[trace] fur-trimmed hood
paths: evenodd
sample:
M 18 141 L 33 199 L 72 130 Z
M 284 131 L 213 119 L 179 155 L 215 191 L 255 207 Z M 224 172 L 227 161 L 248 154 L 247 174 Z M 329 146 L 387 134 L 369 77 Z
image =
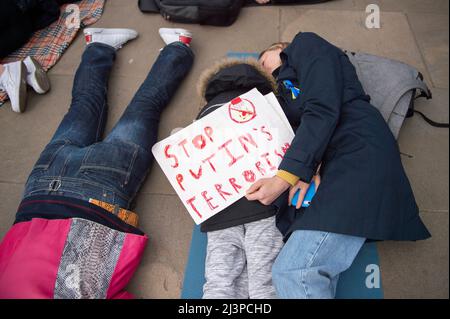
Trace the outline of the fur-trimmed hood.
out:
M 213 66 L 205 70 L 200 77 L 197 86 L 197 91 L 203 101 L 208 103 L 217 96 L 227 92 L 249 90 L 256 87 L 265 95 L 271 91 L 276 92 L 277 86 L 275 79 L 270 75 L 266 73 L 257 61 L 247 60 L 248 61 L 240 60 L 226 59 L 220 61 Z

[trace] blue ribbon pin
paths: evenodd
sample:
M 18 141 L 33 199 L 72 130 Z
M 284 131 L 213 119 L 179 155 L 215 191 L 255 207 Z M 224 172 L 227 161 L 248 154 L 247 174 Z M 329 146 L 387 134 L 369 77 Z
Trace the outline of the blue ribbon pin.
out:
M 299 88 L 295 87 L 291 81 L 289 80 L 285 80 L 284 79 L 283 84 L 285 87 L 285 88 L 290 90 L 292 95 L 292 99 L 295 100 L 301 92 Z

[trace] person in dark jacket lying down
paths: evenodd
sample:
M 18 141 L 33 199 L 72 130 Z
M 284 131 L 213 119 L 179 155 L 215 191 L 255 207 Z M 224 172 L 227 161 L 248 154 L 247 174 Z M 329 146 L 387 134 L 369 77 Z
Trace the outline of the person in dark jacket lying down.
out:
M 378 110 L 370 104 L 370 98 L 365 93 L 352 65 L 343 51 L 313 33 L 298 33 L 291 44 L 281 43 L 274 45 L 262 53 L 259 60 L 264 69 L 276 79 L 278 86 L 277 97 L 296 134 L 280 165 L 276 177 L 257 180 L 247 192 L 246 198 L 251 201 L 258 201 L 265 205 L 273 205 L 277 210 L 277 225 L 287 241 L 277 258 L 272 269 L 273 281 L 278 296 L 282 298 L 333 298 L 340 273 L 348 269 L 366 240 L 422 240 L 431 236 L 420 219 L 418 208 L 409 182 L 403 168 L 397 143 Z M 319 167 L 321 182 L 309 208 L 299 208 L 304 196 Z M 291 206 L 291 200 L 298 190 L 300 194 L 296 207 Z

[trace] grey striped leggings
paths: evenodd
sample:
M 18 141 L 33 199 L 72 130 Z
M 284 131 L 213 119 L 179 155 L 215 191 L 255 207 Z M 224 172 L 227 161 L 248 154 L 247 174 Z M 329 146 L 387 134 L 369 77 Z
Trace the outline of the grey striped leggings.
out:
M 206 279 L 203 289 L 203 299 L 269 299 L 276 298 L 275 290 L 272 283 L 272 266 L 283 245 L 282 235 L 275 226 L 275 216 L 262 220 L 222 230 L 207 233 L 208 240 L 205 275 Z

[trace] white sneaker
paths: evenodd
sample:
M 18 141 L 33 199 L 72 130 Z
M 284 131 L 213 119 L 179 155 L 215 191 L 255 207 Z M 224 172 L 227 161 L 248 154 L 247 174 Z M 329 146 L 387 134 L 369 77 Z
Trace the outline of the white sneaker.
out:
M 23 61 L 26 67 L 27 71 L 27 75 L 26 80 L 28 84 L 33 88 L 35 92 L 39 94 L 43 94 L 47 92 L 50 88 L 50 82 L 46 73 L 39 63 L 32 57 L 29 56 Z
M 185 29 L 175 28 L 159 28 L 159 33 L 161 37 L 166 44 L 166 45 L 170 44 L 174 42 L 181 42 L 189 46 L 191 41 L 192 41 L 192 33 L 189 31 Z
M 86 44 L 97 42 L 109 45 L 113 47 L 117 50 L 121 48 L 125 43 L 137 37 L 138 35 L 137 31 L 130 29 L 125 29 L 103 28 L 87 28 L 83 31 L 85 36 Z
M 27 88 L 26 77 L 26 67 L 22 61 L 18 61 L 12 63 L 4 64 L 4 70 L 0 77 L 0 88 L 6 91 L 11 102 L 12 111 L 20 113 L 24 112 L 26 107 Z

